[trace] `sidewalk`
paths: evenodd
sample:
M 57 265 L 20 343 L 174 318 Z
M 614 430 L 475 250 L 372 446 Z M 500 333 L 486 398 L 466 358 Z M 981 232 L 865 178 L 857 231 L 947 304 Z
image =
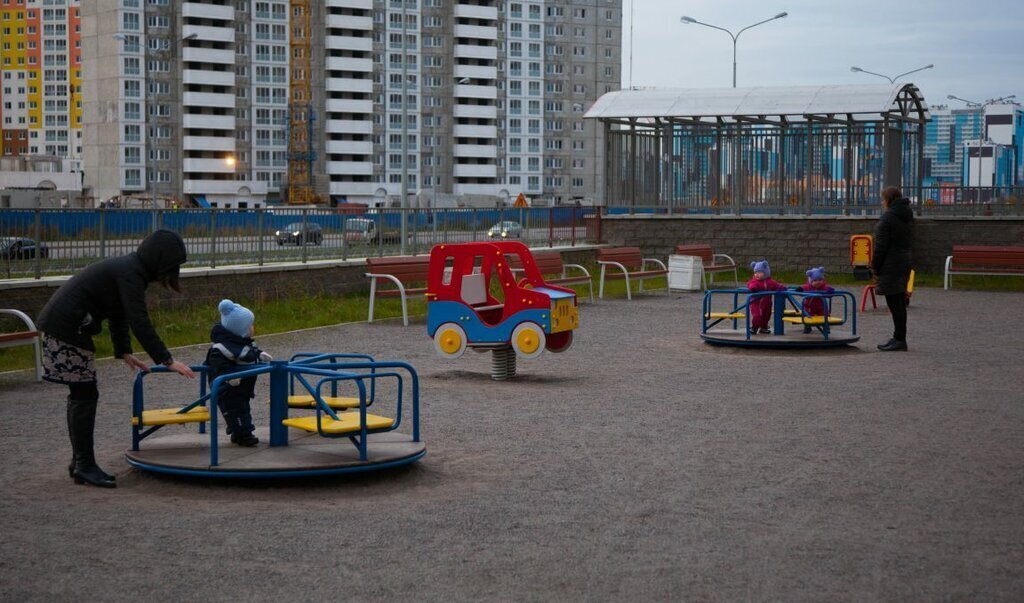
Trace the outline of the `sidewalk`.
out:
M 347 325 L 256 339 L 276 359 L 301 350 L 361 352 L 408 361 L 420 371 L 427 457 L 409 468 L 359 477 L 287 483 L 215 483 L 155 477 L 128 468 L 121 455 L 129 444 L 130 376 L 122 363 L 101 361 L 97 453 L 102 467 L 118 474 L 118 490 L 75 487 L 65 473 L 68 454 L 62 389 L 23 378 L 0 381 L 0 517 L 5 529 L 0 555 L 0 600 L 134 600 L 141 591 L 153 600 L 249 599 L 470 600 L 1019 600 L 1024 588 L 1024 407 L 1020 402 L 1022 340 L 1016 326 L 991 319 L 1018 315 L 1023 294 L 917 289 L 909 314 L 909 354 L 876 352 L 890 332 L 890 317 L 881 310 L 857 316 L 862 340 L 855 348 L 808 353 L 714 348 L 700 341 L 700 293 L 658 293 L 582 306 L 575 348 L 519 363 L 519 378 L 507 383 L 490 381 L 490 355 L 470 353 L 450 364 L 436 358 L 422 322 L 403 328 L 400 321 Z M 257 424 L 267 423 L 265 380 L 254 402 Z M 168 377 L 157 389 L 177 401 L 184 381 Z M 175 355 L 199 363 L 205 349 L 192 346 Z

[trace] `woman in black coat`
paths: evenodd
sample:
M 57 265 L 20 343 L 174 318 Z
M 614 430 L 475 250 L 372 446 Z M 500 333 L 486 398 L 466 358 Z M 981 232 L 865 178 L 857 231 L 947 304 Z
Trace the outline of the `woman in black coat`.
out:
M 891 340 L 877 346 L 882 351 L 907 351 L 906 332 L 907 311 L 906 306 L 906 288 L 912 266 L 912 253 L 914 234 L 914 219 L 909 200 L 903 197 L 897 187 L 888 187 L 882 191 L 882 202 L 886 210 L 876 225 L 874 233 L 874 248 L 871 266 L 876 278 L 876 291 L 884 296 L 894 322 L 894 331 Z
M 164 365 L 173 371 L 190 378 L 195 376 L 188 366 L 174 360 L 151 324 L 146 304 L 145 291 L 150 282 L 160 282 L 166 287 L 180 292 L 178 281 L 179 269 L 186 259 L 186 248 L 180 236 L 168 230 L 157 230 L 144 239 L 136 252 L 90 265 L 73 276 L 54 293 L 40 313 L 36 324 L 43 333 L 44 379 L 68 386 L 70 391 L 67 400 L 67 421 L 73 456 L 69 471 L 75 482 L 111 488 L 116 486 L 115 478 L 101 470 L 96 464 L 93 448 L 93 436 L 97 403 L 99 397 L 94 364 L 95 348 L 92 337 L 101 332 L 103 321 L 108 319 L 115 355 L 132 368 L 148 372 L 148 365 L 133 355 L 129 331 L 134 334 L 154 363 Z

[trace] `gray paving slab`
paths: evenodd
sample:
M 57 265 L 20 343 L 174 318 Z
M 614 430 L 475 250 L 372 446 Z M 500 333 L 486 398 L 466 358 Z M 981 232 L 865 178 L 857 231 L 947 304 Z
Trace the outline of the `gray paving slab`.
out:
M 262 347 L 279 358 L 300 350 L 364 352 L 411 362 L 421 373 L 426 457 L 408 468 L 361 476 L 268 483 L 178 479 L 139 473 L 122 456 L 129 444 L 130 376 L 123 363 L 99 362 L 102 398 L 96 433 L 100 464 L 119 475 L 116 491 L 76 486 L 68 478 L 62 389 L 6 374 L 0 384 L 0 526 L 0 600 L 219 600 L 228 599 L 491 600 L 935 600 L 1020 601 L 1024 596 L 1024 418 L 1020 294 L 918 289 L 909 311 L 910 353 L 880 353 L 873 348 L 890 334 L 889 316 L 881 311 L 860 315 L 861 342 L 851 348 L 816 351 L 721 349 L 700 342 L 700 295 L 664 292 L 583 305 L 575 348 L 521 363 L 515 381 L 491 382 L 489 355 L 468 353 L 455 363 L 435 358 L 423 324 L 363 323 L 257 338 Z M 163 386 L 171 400 L 192 386 L 169 378 Z M 176 351 L 181 358 L 200 361 L 202 347 Z M 266 425 L 266 406 L 255 405 L 257 424 Z

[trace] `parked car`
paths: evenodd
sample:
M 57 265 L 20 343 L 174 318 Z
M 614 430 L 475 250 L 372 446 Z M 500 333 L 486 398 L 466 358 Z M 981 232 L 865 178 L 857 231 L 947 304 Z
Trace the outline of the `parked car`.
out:
M 487 232 L 488 238 L 498 238 L 502 239 L 519 238 L 522 236 L 522 227 L 518 222 L 510 221 L 502 221 L 491 227 Z
M 350 244 L 362 244 L 375 245 L 382 244 L 386 245 L 399 244 L 401 239 L 399 231 L 382 231 L 377 229 L 377 224 L 374 220 L 363 218 L 350 218 L 345 221 L 345 240 Z
M 0 240 L 0 257 L 7 259 L 22 259 L 35 258 L 38 250 L 39 258 L 49 258 L 49 251 L 46 245 L 28 238 L 6 237 Z
M 303 238 L 306 244 L 322 245 L 323 239 L 323 233 L 319 224 L 311 222 L 304 223 L 299 222 L 289 224 L 284 228 L 275 232 L 277 243 L 279 245 L 291 244 L 298 245 L 303 245 Z

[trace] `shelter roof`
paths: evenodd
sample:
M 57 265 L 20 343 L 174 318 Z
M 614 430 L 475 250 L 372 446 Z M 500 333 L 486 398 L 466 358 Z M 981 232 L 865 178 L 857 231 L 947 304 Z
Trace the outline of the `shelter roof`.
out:
M 639 120 L 645 123 L 658 121 L 719 123 L 726 122 L 745 122 L 775 124 L 812 121 L 845 122 L 879 121 L 885 118 L 922 123 L 929 119 L 928 108 L 918 88 L 909 82 L 889 85 L 841 85 L 696 89 L 670 89 L 624 90 L 609 92 L 598 99 L 583 117 L 623 123 Z

